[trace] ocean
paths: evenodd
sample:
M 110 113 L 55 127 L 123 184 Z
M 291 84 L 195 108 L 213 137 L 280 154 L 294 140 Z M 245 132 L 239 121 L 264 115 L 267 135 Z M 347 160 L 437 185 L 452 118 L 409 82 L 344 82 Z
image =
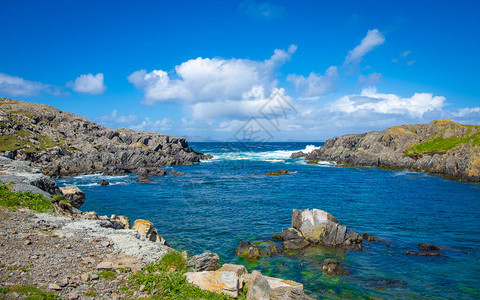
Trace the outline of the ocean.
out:
M 480 297 L 480 184 L 466 183 L 448 180 L 438 176 L 404 170 L 387 170 L 370 167 L 347 167 L 329 162 L 322 162 L 317 165 L 306 164 L 303 159 L 290 159 L 290 154 L 300 150 L 311 151 L 323 143 L 269 143 L 261 145 L 244 143 L 189 143 L 194 150 L 213 155 L 213 159 L 193 165 L 174 166 L 175 170 L 185 172 L 185 176 L 173 175 L 150 179 L 163 181 L 151 183 L 136 183 L 136 175 L 118 176 L 87 175 L 56 180 L 60 186 L 76 185 L 86 193 L 86 200 L 81 211 L 95 210 L 100 215 L 127 215 L 131 220 L 144 219 L 151 221 L 163 237 L 177 250 L 186 250 L 191 256 L 208 251 L 218 253 L 222 262 L 243 264 L 250 270 L 260 270 L 262 274 L 302 282 L 307 294 L 317 299 L 359 298 L 409 298 L 468 299 Z M 379 242 L 364 242 L 364 251 L 318 248 L 304 254 L 284 255 L 252 261 L 234 256 L 240 241 L 271 240 L 273 235 L 290 226 L 292 209 L 318 208 L 331 213 L 343 225 L 360 233 L 365 232 L 380 238 Z M 428 257 L 405 255 L 405 251 L 417 251 L 420 242 L 443 246 L 445 255 L 438 257 Z M 332 277 L 322 273 L 322 260 L 335 257 L 350 275 Z M 266 172 L 279 170 L 286 169 L 291 174 L 280 176 L 264 176 Z M 100 186 L 96 184 L 102 178 L 110 182 L 110 186 Z

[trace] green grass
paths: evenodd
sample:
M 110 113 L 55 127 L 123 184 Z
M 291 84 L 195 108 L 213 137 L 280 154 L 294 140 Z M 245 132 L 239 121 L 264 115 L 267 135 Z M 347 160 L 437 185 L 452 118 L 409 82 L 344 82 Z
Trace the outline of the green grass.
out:
M 11 293 L 15 292 L 21 294 L 22 294 L 26 297 L 23 299 L 36 300 L 47 300 L 60 299 L 58 295 L 59 294 L 43 291 L 36 287 L 32 286 L 25 286 L 21 285 L 23 286 L 14 286 L 7 288 L 6 293 Z
M 405 156 L 419 156 L 427 154 L 442 154 L 457 147 L 461 145 L 470 143 L 475 146 L 480 146 L 480 132 L 462 137 L 458 137 L 454 136 L 447 138 L 439 137 L 435 137 L 428 140 L 422 143 L 416 145 L 404 151 Z
M 206 291 L 188 283 L 184 274 L 188 271 L 186 267 L 186 261 L 180 252 L 170 252 L 163 257 L 159 262 L 151 264 L 138 273 L 131 275 L 129 282 L 136 290 L 144 284 L 144 290 L 151 294 L 155 289 L 156 293 L 151 297 L 154 299 L 202 299 L 221 300 L 232 299 L 224 294 Z M 246 299 L 246 292 L 245 292 L 237 299 Z
M 93 297 L 93 298 L 97 297 L 97 293 L 93 291 L 89 291 L 84 294 L 84 295 L 88 297 Z
M 39 194 L 35 194 L 31 192 L 11 192 L 11 185 L 7 184 L 8 185 L 2 184 L 0 187 L 0 206 L 6 207 L 10 209 L 15 209 L 21 207 L 26 207 L 30 209 L 34 210 L 38 212 L 50 212 L 54 211 L 53 205 L 50 200 Z
M 99 273 L 98 274 L 99 277 L 106 279 L 115 279 L 117 276 L 115 272 L 109 270 L 105 270 Z
M 6 294 L 10 292 L 10 289 L 7 287 L 0 286 L 0 294 Z

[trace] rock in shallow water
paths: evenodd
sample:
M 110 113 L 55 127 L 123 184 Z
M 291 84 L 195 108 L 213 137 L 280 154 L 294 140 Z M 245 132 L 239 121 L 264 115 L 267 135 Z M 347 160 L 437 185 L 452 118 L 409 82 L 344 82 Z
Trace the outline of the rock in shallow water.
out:
M 73 207 L 78 209 L 82 206 L 85 201 L 85 194 L 78 187 L 74 186 L 66 186 L 68 187 L 60 188 L 65 198 Z

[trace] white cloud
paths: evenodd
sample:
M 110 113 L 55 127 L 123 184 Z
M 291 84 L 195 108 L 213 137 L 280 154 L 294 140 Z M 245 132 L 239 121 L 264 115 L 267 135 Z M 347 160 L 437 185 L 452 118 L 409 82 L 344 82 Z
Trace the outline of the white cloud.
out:
M 98 122 L 103 125 L 108 127 L 111 126 L 115 126 L 115 127 L 119 125 L 123 126 L 131 124 L 138 121 L 138 117 L 137 116 L 132 114 L 128 115 L 119 115 L 117 109 L 113 110 L 111 114 L 109 115 L 102 116 L 98 118 Z
M 337 67 L 332 66 L 328 68 L 323 76 L 316 74 L 313 72 L 306 78 L 301 75 L 292 74 L 288 75 L 287 80 L 295 85 L 296 92 L 306 97 L 317 97 L 323 95 L 334 87 L 338 78 Z
M 81 75 L 75 79 L 74 83 L 68 83 L 67 86 L 71 86 L 73 90 L 79 93 L 96 94 L 101 94 L 108 88 L 104 84 L 104 76 L 101 72 L 95 75 L 91 74 L 87 74 Z
M 239 10 L 244 13 L 253 16 L 254 18 L 267 20 L 280 18 L 284 12 L 284 7 L 266 2 L 258 2 L 251 0 L 247 0 L 240 3 Z
M 441 96 L 434 96 L 430 93 L 415 93 L 411 98 L 402 98 L 394 94 L 385 94 L 377 93 L 376 88 L 365 88 L 360 95 L 348 95 L 341 98 L 330 105 L 329 110 L 342 112 L 350 114 L 354 113 L 365 112 L 364 111 L 385 114 L 392 114 L 409 115 L 412 117 L 422 118 L 425 113 L 438 110 L 439 112 L 444 105 L 445 98 Z
M 361 43 L 348 53 L 348 55 L 346 56 L 344 64 L 355 62 L 359 62 L 362 58 L 365 55 L 376 47 L 384 43 L 385 42 L 385 38 L 381 32 L 375 29 L 368 31 L 366 36 L 362 39 Z
M 365 76 L 360 74 L 358 82 L 361 85 L 366 85 L 370 86 L 375 84 L 381 81 L 382 77 L 382 74 L 380 73 L 375 72 Z
M 456 111 L 453 111 L 452 114 L 453 115 L 457 117 L 465 117 L 471 115 L 475 115 L 480 116 L 480 107 L 475 107 L 473 108 L 466 108 L 460 109 Z
M 172 129 L 174 125 L 174 121 L 168 118 L 164 118 L 160 120 L 151 120 L 147 117 L 145 117 L 143 121 L 141 123 L 134 125 L 128 127 L 134 130 L 146 131 L 157 132 L 163 132 L 168 131 Z
M 22 78 L 2 73 L 0 73 L 0 92 L 12 96 L 34 96 L 44 92 L 55 95 L 61 95 L 61 89 L 52 85 L 26 80 Z
M 407 50 L 403 52 L 399 55 L 402 57 L 406 57 L 412 52 L 409 50 Z
M 412 66 L 416 61 L 417 60 L 411 60 L 407 62 L 408 67 L 409 66 Z
M 175 67 L 175 73 L 171 76 L 164 70 L 154 70 L 150 72 L 143 70 L 137 71 L 128 76 L 128 81 L 144 91 L 146 104 L 153 104 L 157 102 L 178 100 L 190 103 L 206 101 L 210 102 L 227 99 L 236 100 L 241 99 L 242 95 L 256 86 L 262 86 L 266 92 L 274 89 L 276 85 L 274 78 L 276 70 L 286 62 L 296 50 L 297 46 L 291 45 L 287 51 L 277 49 L 271 57 L 264 61 L 255 61 L 244 59 L 198 58 L 187 61 Z

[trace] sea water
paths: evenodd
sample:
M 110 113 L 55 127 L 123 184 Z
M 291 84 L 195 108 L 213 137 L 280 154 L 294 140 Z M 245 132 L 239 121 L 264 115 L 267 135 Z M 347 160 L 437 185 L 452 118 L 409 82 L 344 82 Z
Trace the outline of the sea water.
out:
M 133 219 L 149 219 L 172 247 L 194 255 L 209 251 L 217 253 L 224 263 L 244 264 L 249 270 L 260 270 L 263 274 L 303 282 L 306 293 L 315 298 L 421 298 L 426 297 L 456 299 L 480 298 L 480 185 L 447 180 L 437 176 L 400 170 L 386 170 L 369 167 L 347 167 L 329 162 L 307 165 L 303 159 L 290 159 L 290 154 L 300 150 L 311 151 L 322 143 L 270 143 L 261 145 L 236 143 L 190 143 L 195 150 L 214 155 L 213 159 L 195 165 L 175 166 L 175 170 L 185 172 L 185 176 L 171 175 L 150 179 L 163 181 L 151 183 L 136 183 L 136 175 L 118 176 L 88 175 L 57 180 L 60 186 L 77 185 L 85 192 L 87 199 L 81 209 L 85 211 L 93 210 L 102 215 L 125 215 Z M 236 257 L 235 250 L 241 241 L 271 240 L 273 235 L 290 226 L 292 209 L 318 208 L 327 211 L 336 217 L 340 223 L 360 233 L 365 232 L 381 238 L 379 242 L 363 242 L 365 251 L 317 248 L 305 254 L 282 255 L 254 261 Z M 445 247 L 443 257 L 428 257 L 405 255 L 405 251 L 418 251 L 420 241 Z M 322 273 L 322 260 L 335 257 L 350 275 L 346 276 L 329 276 Z M 286 169 L 291 174 L 280 176 L 265 176 L 264 173 Z M 109 187 L 95 184 L 102 178 L 110 182 Z

